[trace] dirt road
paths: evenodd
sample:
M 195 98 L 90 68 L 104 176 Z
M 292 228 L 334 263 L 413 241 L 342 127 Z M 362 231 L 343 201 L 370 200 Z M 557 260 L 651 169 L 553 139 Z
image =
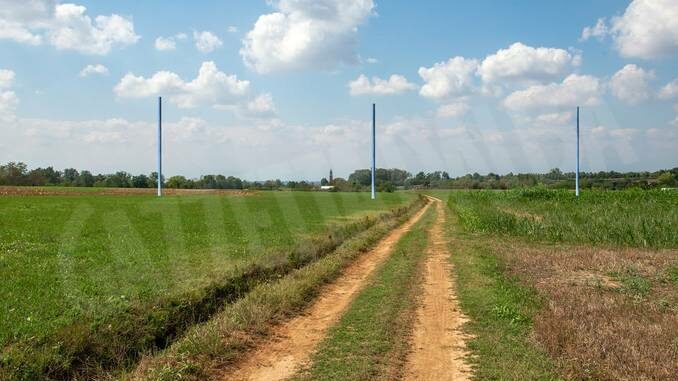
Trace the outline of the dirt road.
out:
M 451 278 L 451 265 L 449 261 L 450 253 L 444 238 L 445 216 L 444 204 L 440 199 L 431 198 L 437 210 L 437 219 L 431 228 L 424 277 L 423 293 L 414 328 L 412 350 L 409 356 L 404 379 L 411 380 L 468 380 L 470 376 L 470 368 L 464 360 L 468 354 L 465 345 L 467 337 L 461 331 L 461 326 L 467 319 L 460 310 L 455 294 L 454 284 Z
M 333 283 L 321 290 L 320 297 L 304 314 L 293 319 L 274 330 L 273 339 L 264 343 L 233 369 L 227 370 L 223 376 L 223 380 L 262 380 L 270 381 L 287 379 L 293 375 L 301 366 L 307 362 L 314 349 L 325 336 L 328 329 L 337 322 L 350 303 L 364 287 L 373 271 L 389 257 L 395 245 L 400 239 L 421 217 L 432 203 L 429 203 L 405 223 L 394 230 L 373 249 L 359 258 Z

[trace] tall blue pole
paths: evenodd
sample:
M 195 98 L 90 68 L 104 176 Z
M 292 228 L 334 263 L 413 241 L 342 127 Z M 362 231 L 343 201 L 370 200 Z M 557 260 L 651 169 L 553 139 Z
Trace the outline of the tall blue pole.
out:
M 376 199 L 375 188 L 375 183 L 376 161 L 376 132 L 375 134 L 376 126 L 376 106 L 373 102 L 373 107 L 372 112 L 373 110 L 372 127 L 372 155 L 371 178 L 371 199 Z
M 160 197 L 162 196 L 162 97 L 158 97 L 158 128 L 157 132 L 158 136 L 157 159 L 158 168 L 157 181 L 157 196 Z
M 579 187 L 579 181 L 580 159 L 580 151 L 579 142 L 580 138 L 579 125 L 579 107 L 577 107 L 576 114 L 576 153 L 577 157 L 576 158 L 576 176 L 575 180 L 576 186 L 576 196 L 578 197 L 580 192 Z

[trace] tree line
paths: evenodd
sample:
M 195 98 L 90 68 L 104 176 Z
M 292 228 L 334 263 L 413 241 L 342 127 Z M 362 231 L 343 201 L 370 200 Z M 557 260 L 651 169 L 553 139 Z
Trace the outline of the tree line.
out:
M 390 169 L 378 168 L 375 173 L 377 191 L 389 192 L 399 189 L 433 188 L 440 189 L 506 189 L 541 185 L 552 188 L 574 188 L 575 172 L 562 172 L 558 167 L 546 173 L 510 173 L 502 175 L 491 173 L 484 175 L 474 173 L 452 178 L 446 171 L 420 172 L 413 174 L 405 170 L 394 168 Z M 51 167 L 29 169 L 24 162 L 10 162 L 0 166 L 0 185 L 29 186 L 117 187 L 122 188 L 153 188 L 157 186 L 158 177 L 156 173 L 134 175 L 123 171 L 107 174 L 94 174 L 89 171 L 70 168 L 59 171 Z M 645 188 L 678 186 L 678 167 L 672 169 L 656 171 L 627 172 L 605 171 L 580 173 L 580 184 L 581 188 L 621 189 L 632 187 L 640 187 Z M 215 175 L 209 174 L 193 180 L 182 176 L 162 177 L 163 186 L 167 188 L 196 189 L 269 189 L 313 190 L 317 188 L 318 183 L 307 181 L 283 181 L 279 179 L 263 181 L 248 181 L 233 176 Z M 367 169 L 357 169 L 346 179 L 339 177 L 333 179 L 331 183 L 324 177 L 318 184 L 332 186 L 334 191 L 364 191 L 371 186 L 371 171 Z
M 551 188 L 559 188 L 572 189 L 575 185 L 575 172 L 562 172 L 559 168 L 555 168 L 546 173 L 510 173 L 502 175 L 491 173 L 484 175 L 478 173 L 468 174 L 452 178 L 446 171 L 420 172 L 414 175 L 399 169 L 377 169 L 375 173 L 375 181 L 378 188 L 393 189 L 431 188 L 436 189 L 508 189 L 540 185 Z M 610 171 L 588 172 L 580 172 L 580 188 L 585 189 L 610 189 L 614 190 L 632 187 L 650 188 L 659 187 L 671 187 L 678 186 L 678 167 L 670 169 L 656 171 L 624 172 Z M 348 184 L 358 183 L 365 188 L 371 185 L 371 174 L 369 168 L 354 171 L 349 177 Z

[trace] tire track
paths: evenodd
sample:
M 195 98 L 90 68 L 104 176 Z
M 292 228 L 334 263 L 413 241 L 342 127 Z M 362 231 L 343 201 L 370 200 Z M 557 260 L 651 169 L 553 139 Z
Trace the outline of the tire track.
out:
M 445 226 L 445 212 L 444 203 L 437 198 L 429 197 L 435 204 L 437 212 L 436 222 L 431 227 L 429 238 L 428 254 L 425 265 L 423 291 L 420 305 L 416 313 L 416 321 L 412 338 L 412 347 L 406 367 L 405 380 L 470 380 L 471 368 L 465 360 L 468 355 L 466 344 L 468 336 L 461 331 L 461 327 L 468 319 L 460 310 L 451 273 L 450 253 L 448 249 L 443 230 Z

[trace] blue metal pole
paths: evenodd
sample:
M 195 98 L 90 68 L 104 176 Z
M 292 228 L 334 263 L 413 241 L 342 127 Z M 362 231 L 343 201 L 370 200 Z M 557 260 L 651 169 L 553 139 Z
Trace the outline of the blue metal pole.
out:
M 376 199 L 375 188 L 375 183 L 376 161 L 376 131 L 375 133 L 376 127 L 376 106 L 373 102 L 373 106 L 372 131 L 372 156 L 371 179 L 371 199 Z
M 158 136 L 157 159 L 158 168 L 157 181 L 157 196 L 160 197 L 162 196 L 162 97 L 158 97 Z
M 579 187 L 579 182 L 580 160 L 580 151 L 579 142 L 580 138 L 579 123 L 579 107 L 577 107 L 576 122 L 576 156 L 577 154 L 576 162 L 576 180 L 575 178 L 576 186 L 576 196 L 578 197 L 580 192 Z

